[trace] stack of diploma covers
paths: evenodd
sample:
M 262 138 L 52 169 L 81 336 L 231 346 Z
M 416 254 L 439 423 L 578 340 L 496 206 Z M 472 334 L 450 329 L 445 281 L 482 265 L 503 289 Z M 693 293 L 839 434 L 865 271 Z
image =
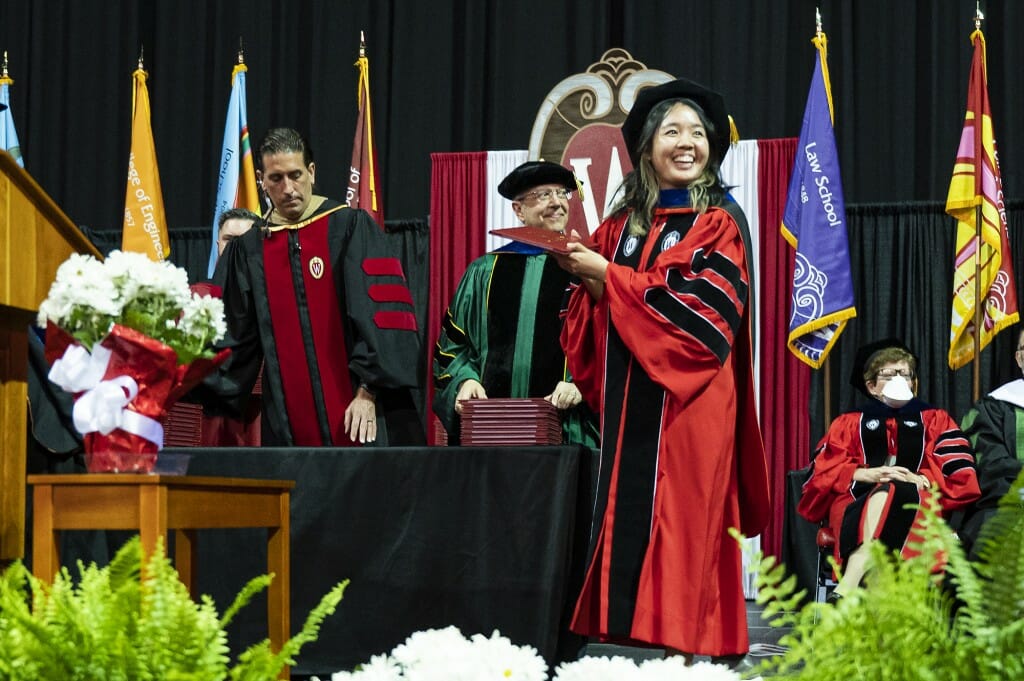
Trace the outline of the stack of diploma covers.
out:
M 161 421 L 164 427 L 163 447 L 198 447 L 201 443 L 201 437 L 203 410 L 201 405 L 188 403 L 179 401 L 174 403 Z
M 492 399 L 473 399 L 464 401 L 461 419 L 461 443 L 466 446 L 484 446 L 560 445 L 562 441 L 561 423 L 557 410 L 552 404 L 540 398 L 496 398 Z

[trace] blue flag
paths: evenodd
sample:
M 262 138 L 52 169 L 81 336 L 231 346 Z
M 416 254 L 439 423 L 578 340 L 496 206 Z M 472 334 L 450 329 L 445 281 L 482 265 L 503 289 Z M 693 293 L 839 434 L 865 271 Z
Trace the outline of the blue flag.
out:
M 0 80 L 0 102 L 8 108 L 0 112 L 0 147 L 8 152 L 15 160 L 19 166 L 24 167 L 23 159 L 20 150 L 20 146 L 14 123 L 12 112 L 10 106 L 10 97 L 9 86 L 14 82 L 6 74 L 6 69 Z
M 820 368 L 849 319 L 856 316 L 850 267 L 843 190 L 833 127 L 824 34 L 814 40 L 819 52 L 807 102 L 783 218 L 782 235 L 796 250 L 793 278 L 792 310 L 789 325 L 788 347 L 800 359 L 814 368 Z
M 220 164 L 218 168 L 218 184 L 212 228 L 212 241 L 208 267 L 208 276 L 212 276 L 218 257 L 218 225 L 221 214 L 232 208 L 246 208 L 258 215 L 260 208 L 256 186 L 254 164 L 247 122 L 245 77 L 247 69 L 240 56 L 232 74 L 232 87 L 227 114 Z

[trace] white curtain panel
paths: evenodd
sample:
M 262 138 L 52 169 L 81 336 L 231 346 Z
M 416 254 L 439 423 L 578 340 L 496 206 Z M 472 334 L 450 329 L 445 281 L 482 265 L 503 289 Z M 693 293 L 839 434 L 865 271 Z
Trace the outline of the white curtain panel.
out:
M 721 171 L 725 184 L 731 187 L 730 193 L 744 211 L 749 226 L 753 252 L 750 257 L 752 267 L 750 273 L 751 281 L 758 282 L 760 269 L 760 236 L 758 201 L 758 158 L 759 152 L 757 140 L 742 140 L 732 146 L 724 161 Z M 754 347 L 754 360 L 755 392 L 759 394 L 760 364 L 759 359 L 759 347 Z M 757 290 L 757 303 L 760 308 L 763 297 L 761 292 Z M 762 320 L 762 310 L 757 309 L 757 320 Z
M 723 163 L 721 171 L 725 184 L 732 187 L 729 192 L 745 212 L 751 235 L 753 253 L 750 257 L 752 267 L 750 273 L 751 281 L 759 282 L 760 259 L 758 193 L 758 145 L 756 140 L 742 140 L 732 146 Z M 754 554 L 760 550 L 760 536 L 746 539 L 743 548 L 743 585 L 745 597 L 749 599 L 755 598 L 757 594 L 755 583 L 756 574 L 749 569 Z M 759 347 L 754 347 L 754 365 L 755 393 L 759 395 L 760 372 Z M 760 308 L 763 297 L 762 292 L 756 291 L 757 303 Z M 763 313 L 759 308 L 756 316 L 760 320 Z
M 487 221 L 484 227 L 487 233 L 486 240 L 486 250 L 489 252 L 509 243 L 509 240 L 490 234 L 491 229 L 519 226 L 520 223 L 512 209 L 511 201 L 501 196 L 497 190 L 498 184 L 515 168 L 528 160 L 528 150 L 508 150 L 506 151 L 487 151 L 487 184 L 488 188 L 487 203 Z

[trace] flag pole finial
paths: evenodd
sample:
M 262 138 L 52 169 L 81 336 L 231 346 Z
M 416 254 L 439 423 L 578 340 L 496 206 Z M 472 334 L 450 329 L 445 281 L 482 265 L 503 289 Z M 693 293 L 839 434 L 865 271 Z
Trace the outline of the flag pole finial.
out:
M 244 51 L 243 40 L 241 36 L 239 36 L 239 48 L 237 54 L 237 60 L 238 64 L 244 64 Z
M 823 32 L 822 29 L 822 19 L 820 10 L 817 6 L 815 10 L 816 36 L 820 38 Z
M 360 32 L 360 37 L 359 58 L 365 58 L 366 54 L 366 48 L 365 35 L 362 29 Z
M 139 70 L 144 70 L 144 45 L 140 45 L 140 52 L 137 65 Z
M 3 53 L 2 68 L 2 73 L 0 73 L 0 77 L 5 78 L 9 78 L 8 69 L 8 53 L 5 49 Z
M 981 24 L 984 19 L 984 15 L 980 9 L 980 0 L 976 1 L 976 12 L 974 18 L 974 23 L 976 31 L 981 29 Z

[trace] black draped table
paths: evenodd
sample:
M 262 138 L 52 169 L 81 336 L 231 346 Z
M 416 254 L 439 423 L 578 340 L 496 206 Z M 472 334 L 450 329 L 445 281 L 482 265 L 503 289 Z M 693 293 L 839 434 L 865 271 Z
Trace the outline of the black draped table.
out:
M 352 580 L 338 609 L 324 624 L 317 641 L 304 647 L 294 671 L 298 674 L 325 674 L 355 666 L 391 649 L 414 631 L 456 625 L 466 635 L 499 631 L 518 644 L 532 644 L 550 663 L 575 657 L 582 640 L 568 632 L 567 625 L 585 566 L 592 496 L 591 452 L 576 446 L 509 448 L 442 447 L 360 449 L 348 448 L 168 449 L 192 454 L 189 475 L 295 480 L 291 501 L 291 630 L 294 634 L 323 594 L 343 578 Z M 211 595 L 222 613 L 247 580 L 266 571 L 266 539 L 261 530 L 199 530 L 196 591 Z M 262 594 L 240 613 L 228 631 L 234 654 L 266 636 L 266 603 Z M 85 555 L 64 549 L 63 564 L 72 566 L 76 558 L 104 560 Z

